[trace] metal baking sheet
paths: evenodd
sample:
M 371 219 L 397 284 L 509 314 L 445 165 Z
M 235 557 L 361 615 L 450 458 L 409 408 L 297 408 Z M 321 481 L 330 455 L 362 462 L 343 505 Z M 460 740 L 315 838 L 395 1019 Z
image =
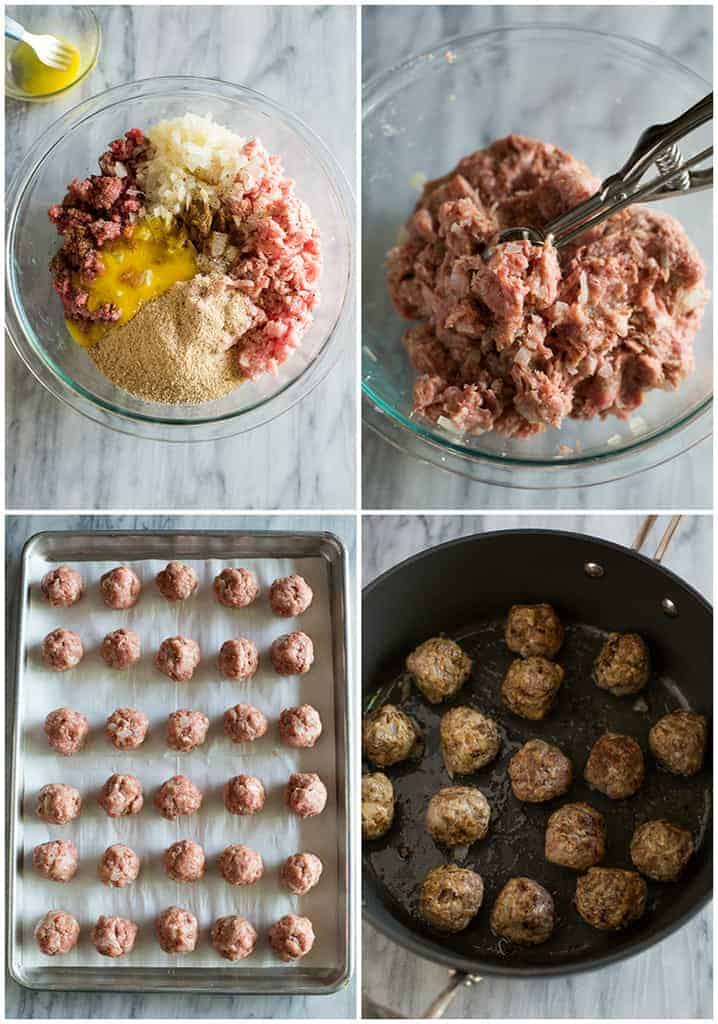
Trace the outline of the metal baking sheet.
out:
M 321 994 L 335 991 L 350 977 L 352 956 L 349 779 L 349 704 L 345 551 L 335 536 L 318 533 L 287 534 L 270 532 L 112 533 L 40 533 L 27 543 L 22 558 L 22 592 L 17 629 L 16 713 L 13 748 L 8 909 L 10 974 L 21 984 L 40 989 L 97 989 L 241 993 Z M 311 953 L 299 963 L 284 965 L 269 950 L 266 935 L 271 922 L 289 912 L 306 914 L 314 922 L 317 940 Z M 193 910 L 200 925 L 197 951 L 184 957 L 164 955 L 154 938 L 153 919 L 157 912 L 172 903 Z M 63 704 L 84 712 L 91 721 L 86 749 L 69 759 L 58 756 L 46 744 L 41 727 L 48 711 Z M 220 958 L 209 944 L 209 930 L 216 917 L 235 912 L 245 915 L 257 928 L 259 939 L 255 955 L 234 965 Z M 50 908 L 67 909 L 78 917 L 82 929 L 79 947 L 63 957 L 47 958 L 38 953 L 32 935 L 35 922 Z M 203 659 L 190 684 L 171 684 L 154 667 L 151 660 L 162 638 L 181 632 L 200 643 Z M 277 677 L 268 659 L 270 639 L 293 628 L 302 628 L 315 640 L 315 664 L 302 679 Z M 43 880 L 31 869 L 31 848 L 49 838 L 72 838 L 80 851 L 80 872 L 68 886 Z M 327 807 L 320 817 L 302 821 L 283 809 L 283 785 L 291 771 L 318 771 L 330 790 Z M 112 821 L 96 806 L 97 791 L 115 770 L 137 774 L 145 789 L 145 806 L 138 816 Z M 313 750 L 292 750 L 279 744 L 275 722 L 282 707 L 306 702 L 318 707 L 325 729 Z M 124 914 L 141 924 L 134 951 L 116 962 L 96 954 L 88 933 L 99 913 Z M 155 788 L 165 779 L 180 772 L 188 775 L 206 795 L 198 814 L 167 823 L 151 805 Z M 81 819 L 65 827 L 48 826 L 33 814 L 38 789 L 51 780 L 75 784 L 84 797 Z M 211 720 L 207 743 L 190 754 L 176 754 L 163 743 L 164 724 L 170 711 L 185 706 L 201 708 Z M 300 620 L 278 619 L 267 606 L 267 591 L 272 578 L 300 571 L 314 588 L 315 602 Z M 213 600 L 211 584 L 219 569 L 243 563 L 258 575 L 261 597 L 246 610 L 225 609 Z M 184 886 L 167 879 L 161 867 L 161 851 L 179 838 L 194 838 L 206 849 L 208 870 L 202 882 Z M 216 857 L 229 842 L 244 842 L 263 853 L 265 876 L 252 887 L 230 888 L 217 872 Z M 117 706 L 137 706 L 150 716 L 150 735 L 138 751 L 115 751 L 102 736 L 105 717 Z M 216 654 L 222 640 L 241 634 L 251 637 L 260 648 L 260 668 L 249 684 L 223 680 L 216 669 Z M 261 777 L 268 792 L 264 812 L 247 820 L 226 813 L 220 793 L 225 780 L 243 770 Z M 65 562 L 82 570 L 88 588 L 80 603 L 68 609 L 52 609 L 40 598 L 39 582 L 46 569 Z M 139 604 L 125 613 L 106 609 L 98 594 L 100 573 L 122 562 L 132 566 L 144 582 Z M 42 636 L 59 625 L 78 631 L 86 651 L 80 666 L 68 673 L 47 672 L 38 657 Z M 143 859 L 141 875 L 129 889 L 114 890 L 101 884 L 95 870 L 102 851 L 113 842 L 127 842 Z M 294 897 L 278 885 L 278 870 L 284 858 L 297 850 L 315 851 L 325 864 L 321 884 L 304 897 Z M 258 705 L 271 723 L 267 735 L 254 744 L 233 746 L 222 733 L 222 710 L 241 700 Z M 107 669 L 97 653 L 103 635 L 124 624 L 137 631 L 143 643 L 139 665 L 121 673 Z M 167 603 L 154 587 L 154 574 L 171 558 L 186 561 L 197 570 L 201 587 L 189 602 Z

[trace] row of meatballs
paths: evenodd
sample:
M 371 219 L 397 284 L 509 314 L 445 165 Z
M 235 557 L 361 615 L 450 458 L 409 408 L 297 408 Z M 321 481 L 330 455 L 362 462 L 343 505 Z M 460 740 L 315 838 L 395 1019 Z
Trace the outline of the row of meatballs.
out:
M 81 751 L 85 745 L 90 729 L 88 718 L 80 712 L 63 706 L 49 712 L 44 723 L 44 730 L 50 747 L 62 756 L 69 757 Z M 302 749 L 314 748 L 322 733 L 322 722 L 319 712 L 310 704 L 282 709 L 277 722 L 281 742 L 288 747 Z M 167 719 L 165 737 L 168 748 L 188 754 L 206 741 L 210 723 L 209 718 L 200 710 L 184 708 L 171 712 Z M 144 712 L 133 708 L 122 707 L 114 710 L 106 719 L 104 734 L 109 743 L 118 750 L 134 750 L 140 747 L 147 737 L 149 729 L 149 718 Z M 232 742 L 239 744 L 255 741 L 267 734 L 269 723 L 263 712 L 253 705 L 242 703 L 228 708 L 222 715 L 223 732 Z
M 216 576 L 213 583 L 213 592 L 216 600 L 226 608 L 247 608 L 259 597 L 260 589 L 256 576 L 246 567 L 226 567 Z M 269 603 L 273 612 L 280 617 L 296 617 L 307 611 L 313 600 L 313 590 L 301 575 L 293 574 L 274 580 L 269 589 Z M 137 604 L 142 588 L 141 580 L 129 566 L 120 565 L 102 575 L 99 582 L 99 593 L 106 606 L 115 610 L 127 610 Z M 67 564 L 50 569 L 42 578 L 40 588 L 43 598 L 53 607 L 71 607 L 79 602 L 85 591 L 85 583 L 81 574 Z M 155 583 L 162 597 L 171 602 L 185 601 L 198 591 L 199 584 L 197 574 L 191 566 L 178 561 L 172 561 L 155 576 Z
M 154 927 L 155 935 L 161 949 L 168 954 L 186 954 L 195 951 L 199 937 L 199 928 L 196 916 L 188 909 L 172 906 L 162 911 L 155 920 Z M 310 953 L 315 941 L 315 935 L 311 919 L 289 913 L 273 924 L 268 931 L 269 946 L 282 961 L 289 962 L 298 960 Z M 224 958 L 233 961 L 245 959 L 254 952 L 258 939 L 257 931 L 247 919 L 238 915 L 229 915 L 216 919 L 210 931 L 211 946 Z M 63 910 L 50 910 L 37 924 L 34 930 L 35 940 L 41 952 L 49 956 L 65 955 L 77 946 L 80 935 L 80 924 L 73 915 Z M 140 928 L 133 920 L 119 916 L 101 915 L 91 929 L 90 939 L 99 954 L 112 958 L 117 958 L 132 952 Z
M 154 658 L 155 667 L 174 682 L 190 682 L 201 659 L 200 645 L 193 639 L 179 635 L 163 639 Z M 314 662 L 314 643 L 305 632 L 294 631 L 275 638 L 270 647 L 270 659 L 275 672 L 281 676 L 303 675 L 309 672 Z M 256 645 L 249 638 L 241 636 L 224 641 L 218 654 L 217 665 L 222 676 L 233 681 L 246 681 L 252 678 L 259 668 L 260 658 Z M 75 668 L 84 656 L 83 644 L 79 634 L 72 630 L 62 627 L 53 630 L 43 638 L 40 654 L 45 665 L 52 670 L 62 672 Z M 99 649 L 100 657 L 110 669 L 123 670 L 137 663 L 141 656 L 141 643 L 137 632 L 127 628 L 119 628 L 104 636 Z
M 142 784 L 136 776 L 128 774 L 112 774 L 102 786 L 97 803 L 111 819 L 139 814 L 145 802 Z M 163 818 L 171 820 L 196 813 L 202 805 L 203 793 L 186 775 L 174 775 L 159 786 L 154 797 L 154 805 Z M 322 813 L 327 803 L 328 793 L 325 785 L 317 773 L 292 773 L 285 787 L 284 800 L 288 809 L 301 818 L 313 817 Z M 65 825 L 79 817 L 82 810 L 82 797 L 75 787 L 62 783 L 48 783 L 39 791 L 35 813 L 48 824 Z M 227 811 L 233 815 L 248 816 L 260 813 L 264 807 L 266 799 L 265 787 L 259 778 L 246 774 L 240 774 L 229 779 L 223 787 L 223 802 Z

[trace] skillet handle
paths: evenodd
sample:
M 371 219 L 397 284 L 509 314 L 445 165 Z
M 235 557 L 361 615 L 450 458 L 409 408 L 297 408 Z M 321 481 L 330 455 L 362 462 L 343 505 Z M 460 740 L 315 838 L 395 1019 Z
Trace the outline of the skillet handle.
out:
M 682 515 L 673 515 L 660 541 L 653 558 L 656 563 L 661 563 L 667 551 L 673 537 L 682 519 Z M 632 550 L 640 553 L 645 543 L 650 532 L 658 518 L 658 515 L 650 515 L 644 520 L 632 545 Z
M 442 1017 L 452 1002 L 460 987 L 470 987 L 482 980 L 479 976 L 452 970 L 450 980 L 447 986 L 433 1001 L 422 1015 L 422 1019 L 436 1019 Z

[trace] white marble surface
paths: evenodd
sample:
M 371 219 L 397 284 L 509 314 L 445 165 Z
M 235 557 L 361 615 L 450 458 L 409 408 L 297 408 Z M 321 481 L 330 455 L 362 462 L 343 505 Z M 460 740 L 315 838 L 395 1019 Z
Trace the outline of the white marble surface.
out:
M 252 432 L 213 444 L 171 445 L 123 437 L 86 420 L 51 398 L 34 380 L 8 344 L 7 367 L 7 507 L 28 509 L 237 508 L 250 509 L 351 508 L 355 499 L 355 325 L 348 322 L 342 338 L 343 357 L 329 376 L 315 391 L 282 417 Z M 292 109 L 320 135 L 337 158 L 355 191 L 355 11 L 353 7 L 151 6 L 99 6 L 95 9 L 102 26 L 104 42 L 98 66 L 81 86 L 53 102 L 42 104 L 7 103 L 7 174 L 12 174 L 21 156 L 50 123 L 81 100 L 120 83 L 156 75 L 183 74 L 218 78 L 250 86 Z
M 688 922 L 683 928 L 646 952 L 609 968 L 565 978 L 521 980 L 487 977 L 474 990 L 461 990 L 447 1015 L 451 1018 L 703 1018 L 712 1016 L 712 907 L 708 907 Z M 362 540 L 363 584 L 414 553 L 456 537 L 494 530 L 527 527 L 525 516 L 459 516 L 369 516 L 364 518 Z M 408 1017 L 420 1016 L 449 979 L 444 969 L 403 950 L 364 922 L 362 990 L 375 1002 Z M 708 516 L 685 517 L 666 555 L 665 565 L 711 599 L 712 585 L 712 518 Z M 530 517 L 531 528 L 558 528 L 603 537 L 630 546 L 643 519 L 639 516 L 537 516 Z M 652 555 L 669 517 L 660 516 L 643 551 Z
M 508 490 L 472 482 L 424 464 L 394 449 L 366 427 L 363 432 L 363 507 L 377 509 L 608 508 L 680 508 L 703 509 L 712 507 L 712 448 L 707 441 L 672 462 L 629 479 L 585 489 L 546 491 Z M 365 81 L 377 72 L 438 44 L 443 39 L 470 32 L 516 24 L 563 23 L 627 35 L 660 47 L 710 81 L 712 77 L 712 9 L 708 6 L 651 5 L 647 6 L 542 6 L 536 7 L 489 5 L 480 6 L 368 7 L 363 10 L 362 74 Z
M 171 1019 L 259 1019 L 282 1018 L 311 1019 L 342 1019 L 355 1017 L 356 984 L 353 978 L 344 989 L 332 995 L 311 997 L 252 996 L 248 997 L 104 993 L 35 992 L 24 989 L 6 976 L 5 1016 L 9 1019 L 123 1019 L 128 1018 Z M 201 517 L 141 516 L 112 517 L 64 516 L 7 516 L 6 521 L 6 583 L 8 598 L 8 622 L 15 622 L 22 547 L 28 538 L 43 530 L 147 530 L 200 529 L 233 530 L 288 530 L 330 531 L 342 539 L 348 551 L 349 589 L 353 601 L 356 557 L 356 521 L 354 516 Z M 12 685 L 6 689 L 6 720 L 8 731 L 12 726 L 14 705 Z M 14 646 L 10 638 L 7 647 L 8 680 L 13 677 Z M 356 649 L 353 620 L 350 615 L 350 644 Z

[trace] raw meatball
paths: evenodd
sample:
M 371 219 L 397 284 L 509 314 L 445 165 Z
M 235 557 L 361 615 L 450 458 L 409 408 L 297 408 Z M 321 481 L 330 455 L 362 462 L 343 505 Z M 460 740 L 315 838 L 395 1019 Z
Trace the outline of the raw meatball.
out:
M 511 759 L 507 768 L 513 792 L 518 800 L 530 803 L 540 803 L 565 794 L 571 786 L 573 779 L 573 768 L 570 760 L 557 746 L 539 739 L 530 739 Z
M 455 933 L 465 929 L 481 907 L 483 899 L 484 887 L 482 878 L 476 872 L 451 864 L 437 867 L 428 872 L 422 884 L 419 905 L 419 913 L 429 924 L 441 931 Z
M 63 756 L 72 756 L 84 747 L 89 731 L 89 723 L 86 716 L 68 708 L 63 707 L 51 711 L 45 719 L 44 728 L 50 746 Z
M 259 657 L 257 649 L 253 642 L 244 637 L 225 641 L 222 645 L 218 659 L 218 666 L 221 673 L 227 678 L 235 680 L 248 680 L 256 673 L 259 663 Z
M 82 597 L 84 586 L 82 577 L 78 571 L 66 565 L 62 565 L 47 572 L 43 577 L 41 583 L 41 592 L 46 601 L 53 607 L 69 607 L 77 603 Z
M 611 633 L 594 662 L 593 675 L 597 686 L 618 696 L 635 694 L 645 687 L 650 677 L 650 665 L 649 652 L 643 639 L 637 634 L 623 634 Z
M 531 720 L 541 720 L 547 715 L 554 703 L 564 677 L 564 671 L 561 666 L 543 657 L 534 656 L 523 659 L 517 659 L 512 662 L 502 682 L 501 695 L 504 703 L 515 715 Z
M 175 906 L 171 906 L 160 913 L 155 922 L 155 931 L 159 944 L 163 951 L 169 954 L 184 954 L 194 951 L 198 937 L 198 926 L 196 917 L 188 910 Z
M 139 579 L 132 569 L 125 565 L 114 568 L 100 577 L 100 590 L 103 602 L 109 607 L 116 610 L 125 610 L 134 606 L 137 602 L 142 587 Z
M 363 725 L 363 743 L 365 755 L 369 761 L 379 766 L 391 766 L 407 758 L 416 752 L 420 732 L 410 717 L 392 704 L 386 704 L 364 717 Z
M 68 840 L 54 840 L 39 845 L 34 848 L 32 855 L 33 866 L 43 877 L 56 882 L 69 882 L 75 877 L 79 864 L 79 855 L 75 844 Z
M 644 777 L 644 762 L 642 750 L 637 742 L 631 737 L 606 731 L 596 742 L 592 748 L 584 772 L 584 777 L 590 785 L 612 799 L 622 799 L 634 795 L 642 785 Z
M 175 775 L 163 783 L 156 792 L 154 799 L 155 806 L 163 818 L 173 820 L 179 816 L 190 815 L 198 811 L 202 803 L 203 795 L 194 783 L 187 777 L 183 775 Z
M 313 590 L 302 576 L 295 574 L 274 581 L 271 586 L 269 596 L 270 605 L 275 614 L 281 617 L 293 617 L 303 614 L 311 605 L 313 598 Z
M 139 874 L 141 861 L 137 854 L 128 846 L 121 844 L 115 844 L 105 849 L 98 866 L 98 874 L 101 882 L 114 888 L 123 888 L 135 881 Z
M 578 871 L 583 871 L 601 862 L 605 854 L 606 838 L 606 827 L 603 815 L 596 809 L 585 803 L 571 803 L 564 805 L 551 814 L 548 820 L 545 837 L 545 857 L 549 862 Z
M 379 772 L 362 775 L 361 815 L 362 821 L 362 834 L 364 839 L 371 840 L 383 836 L 389 829 L 393 821 L 395 805 L 393 787 L 391 782 L 385 774 Z
M 117 708 L 106 720 L 105 732 L 106 738 L 119 750 L 131 750 L 136 749 L 144 742 L 148 730 L 149 720 L 145 713 L 132 708 Z
M 578 912 L 589 925 L 600 930 L 616 930 L 624 928 L 643 915 L 645 908 L 647 890 L 646 884 L 639 874 L 633 871 L 614 868 L 593 867 L 577 881 L 575 901 Z
M 192 678 L 194 671 L 200 660 L 200 650 L 198 645 L 194 640 L 180 636 L 163 639 L 155 659 L 155 664 L 158 669 L 171 679 L 178 682 L 188 681 Z
M 284 861 L 280 873 L 280 881 L 292 894 L 300 896 L 305 894 L 318 884 L 323 870 L 323 865 L 319 857 L 311 853 L 302 852 L 293 854 Z
M 211 930 L 211 942 L 213 947 L 222 957 L 231 961 L 236 961 L 247 958 L 254 952 L 257 940 L 257 933 L 253 926 L 244 918 L 238 915 L 230 915 L 217 919 Z
M 318 815 L 324 810 L 327 800 L 327 789 L 317 773 L 292 773 L 285 789 L 285 801 L 288 807 L 301 818 L 312 817 Z
M 224 787 L 223 796 L 226 809 L 232 814 L 245 816 L 257 813 L 263 809 L 265 801 L 265 790 L 261 781 L 256 777 L 246 774 L 241 774 L 228 780 Z
M 299 675 L 306 674 L 310 669 L 314 660 L 314 649 L 312 640 L 308 635 L 302 632 L 293 632 L 276 638 L 271 645 L 270 655 L 274 669 L 281 676 Z
M 107 916 L 101 915 L 91 930 L 90 938 L 99 954 L 113 958 L 118 958 L 132 951 L 138 930 L 138 924 L 126 918 L 118 916 Z
M 144 802 L 142 786 L 139 780 L 134 775 L 114 774 L 107 779 L 102 788 L 98 802 L 110 818 L 114 818 L 138 814 L 141 810 Z
M 692 711 L 680 709 L 666 714 L 654 724 L 649 733 L 649 745 L 654 758 L 667 770 L 678 775 L 691 776 L 700 771 L 704 759 L 707 741 L 707 721 L 705 717 Z
M 450 847 L 470 845 L 487 834 L 491 813 L 489 802 L 481 791 L 475 788 L 466 786 L 454 786 L 440 789 L 431 799 L 427 809 L 425 822 L 427 830 L 436 841 Z
M 269 931 L 269 943 L 274 952 L 285 962 L 294 961 L 302 958 L 310 952 L 316 939 L 311 921 L 306 917 L 289 914 L 273 924 Z
M 430 703 L 435 704 L 452 697 L 470 677 L 472 661 L 455 641 L 445 637 L 437 637 L 425 641 L 406 658 L 406 668 L 413 678 L 418 688 Z
M 67 671 L 78 665 L 83 656 L 83 648 L 81 640 L 78 634 L 68 629 L 58 628 L 47 635 L 44 639 L 42 645 L 42 657 L 45 664 L 50 668 L 56 671 Z
M 534 605 L 515 605 L 510 608 L 505 631 L 505 641 L 508 648 L 522 657 L 539 657 L 552 658 L 561 647 L 564 639 L 564 629 L 553 608 L 547 604 L 538 604 Z
M 182 601 L 190 597 L 198 589 L 198 578 L 193 568 L 180 562 L 172 561 L 161 571 L 156 575 L 156 584 L 163 597 L 170 601 Z
M 534 880 L 523 877 L 517 877 L 509 880 L 499 894 L 492 909 L 490 921 L 492 930 L 498 935 L 520 945 L 536 945 L 547 941 L 553 932 L 555 921 L 555 915 L 553 898 L 547 890 Z
M 168 718 L 166 735 L 167 743 L 172 749 L 183 752 L 190 752 L 205 742 L 209 726 L 209 719 L 202 711 L 189 709 L 180 709 L 171 713 Z
M 34 931 L 34 937 L 41 952 L 49 956 L 62 955 L 71 951 L 76 945 L 79 939 L 80 929 L 79 923 L 70 913 L 60 910 L 54 910 L 48 912 L 37 924 Z
M 102 642 L 100 650 L 101 657 L 110 668 L 117 670 L 125 669 L 139 660 L 141 653 L 140 637 L 133 631 L 125 628 L 120 628 L 106 635 Z
M 634 866 L 644 875 L 656 881 L 663 882 L 675 881 L 684 870 L 694 850 L 693 840 L 690 832 L 665 820 L 660 819 L 646 822 L 636 829 L 631 840 L 630 855 Z
M 472 774 L 492 761 L 498 754 L 500 747 L 500 737 L 497 725 L 492 719 L 467 706 L 460 706 L 451 709 L 442 716 L 440 724 L 440 735 L 443 758 L 449 774 L 456 775 Z
M 252 742 L 266 734 L 268 725 L 265 715 L 257 708 L 248 704 L 238 704 L 224 711 L 223 720 L 224 730 L 227 736 L 235 743 Z
M 317 710 L 310 705 L 305 705 L 283 709 L 279 718 L 279 733 L 284 744 L 291 747 L 300 748 L 312 748 L 321 735 L 322 731 L 322 725 L 320 716 Z
M 225 607 L 236 608 L 248 607 L 257 597 L 259 592 L 258 583 L 253 573 L 249 569 L 228 567 L 222 570 L 214 580 L 213 587 L 216 600 Z
M 203 848 L 197 843 L 191 840 L 179 840 L 166 849 L 163 855 L 163 867 L 167 875 L 173 880 L 179 882 L 194 882 L 200 880 L 205 875 L 205 856 Z
M 68 784 L 46 784 L 39 792 L 36 813 L 40 818 L 50 824 L 63 825 L 79 817 L 82 806 L 82 799 L 78 790 Z
M 241 886 L 254 884 L 263 876 L 264 870 L 263 860 L 260 854 L 244 844 L 234 844 L 225 848 L 219 857 L 218 864 L 221 875 L 230 885 Z

